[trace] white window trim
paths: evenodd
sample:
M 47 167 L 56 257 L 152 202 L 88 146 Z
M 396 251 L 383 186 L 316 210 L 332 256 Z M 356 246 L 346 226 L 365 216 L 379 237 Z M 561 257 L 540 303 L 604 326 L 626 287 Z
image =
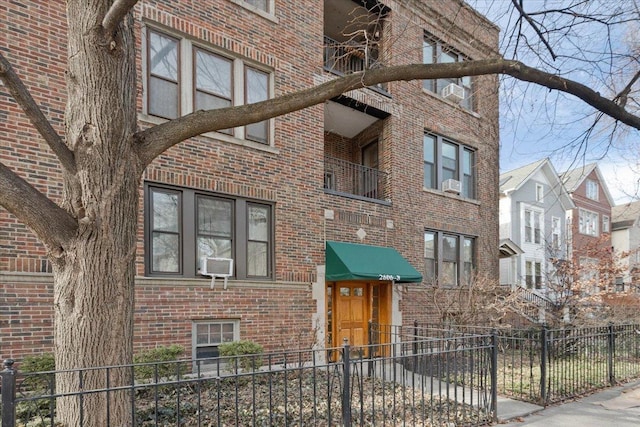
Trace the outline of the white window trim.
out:
M 242 7 L 262 17 L 275 23 L 278 23 L 278 19 L 275 16 L 275 0 L 267 0 L 268 6 L 268 11 L 265 11 L 259 8 L 257 8 L 243 0 L 229 0 L 230 2 Z
M 545 224 L 544 209 L 539 208 L 529 205 L 523 204 L 521 212 L 521 241 L 526 244 L 532 245 L 536 245 L 540 246 L 544 245 L 544 228 Z M 530 211 L 539 213 L 541 218 L 540 223 L 540 237 L 541 241 L 538 243 L 535 242 L 535 232 L 534 234 L 535 227 L 532 228 L 532 241 L 527 243 L 526 238 L 526 222 L 525 220 L 527 211 Z
M 528 262 L 532 264 L 534 281 L 530 290 L 534 291 L 538 291 L 542 290 L 546 288 L 545 273 L 546 264 L 545 264 L 544 260 L 535 258 L 524 258 L 522 268 L 523 268 L 522 272 L 523 284 L 526 289 L 527 287 L 526 279 L 527 277 L 527 272 L 526 268 Z M 540 288 L 536 288 L 535 283 L 535 265 L 540 263 Z
M 535 183 L 535 197 L 537 202 L 543 203 L 544 201 L 544 188 L 542 184 Z
M 585 194 L 587 198 L 591 200 L 598 201 L 599 199 L 599 186 L 597 181 L 591 179 L 587 179 L 585 185 Z M 595 197 L 591 197 L 589 193 L 590 193 L 589 189 L 590 185 L 591 184 L 596 187 L 595 188 Z
M 197 326 L 200 325 L 205 324 L 209 325 L 214 324 L 226 324 L 230 323 L 233 324 L 233 342 L 240 341 L 240 319 L 217 319 L 213 320 L 202 320 L 192 321 L 192 359 L 195 365 L 197 358 L 197 347 L 208 347 L 212 344 L 203 345 L 205 344 L 199 345 L 197 343 Z
M 552 245 L 553 243 L 553 236 L 557 234 L 558 238 L 558 245 L 557 247 L 553 247 L 554 250 L 559 250 L 562 245 L 562 224 L 561 219 L 560 217 L 552 216 L 551 221 L 551 235 Z M 556 220 L 558 225 L 556 229 L 553 225 Z
M 598 237 L 600 233 L 600 227 L 599 223 L 600 219 L 600 215 L 596 212 L 581 208 L 579 208 L 578 215 L 578 230 L 580 234 L 594 237 Z M 593 222 L 595 230 L 594 229 L 595 233 L 589 233 L 586 227 L 583 230 L 584 218 L 582 217 L 583 213 L 590 215 L 596 215 Z
M 610 231 L 610 217 L 607 215 L 602 215 L 602 232 L 605 233 L 609 233 Z
M 143 89 L 142 100 L 142 111 L 137 117 L 142 121 L 154 124 L 160 124 L 169 120 L 148 114 L 147 99 L 149 90 L 147 78 L 148 70 L 146 57 L 147 51 L 147 31 L 152 30 L 178 39 L 180 51 L 179 60 L 180 114 L 184 116 L 193 112 L 193 48 L 198 47 L 210 52 L 227 58 L 233 61 L 233 92 L 234 106 L 242 105 L 244 98 L 245 83 L 244 76 L 245 65 L 267 73 L 269 77 L 269 94 L 273 98 L 275 91 L 275 75 L 274 70 L 268 68 L 261 64 L 237 57 L 237 55 L 226 52 L 219 48 L 191 38 L 174 30 L 145 23 L 141 29 L 142 55 L 142 85 Z M 245 126 L 235 127 L 232 135 L 218 132 L 208 132 L 201 135 L 211 138 L 276 154 L 280 151 L 274 147 L 275 135 L 275 119 L 269 119 L 268 132 L 268 144 L 261 143 L 245 139 Z M 236 3 L 243 3 L 245 7 L 252 7 L 239 0 Z

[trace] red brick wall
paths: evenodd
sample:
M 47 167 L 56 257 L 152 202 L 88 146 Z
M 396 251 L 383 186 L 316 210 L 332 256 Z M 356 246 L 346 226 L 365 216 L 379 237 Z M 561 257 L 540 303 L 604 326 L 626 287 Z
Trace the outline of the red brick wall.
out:
M 254 341 L 264 346 L 267 351 L 310 349 L 317 337 L 311 319 L 315 309 L 315 302 L 311 297 L 311 290 L 309 284 L 233 284 L 225 291 L 219 278 L 214 289 L 210 289 L 210 281 L 205 279 L 178 282 L 164 279 L 139 279 L 136 284 L 136 305 L 134 329 L 134 352 L 165 345 L 178 344 L 183 345 L 186 351 L 185 357 L 191 357 L 191 334 L 193 321 L 231 319 L 240 321 L 240 338 Z M 21 359 L 27 356 L 53 351 L 53 288 L 51 275 L 31 275 L 4 276 L 0 282 L 0 361 L 9 358 Z
M 574 262 L 579 263 L 579 258 L 582 256 L 602 258 L 606 258 L 610 256 L 607 250 L 611 248 L 611 238 L 610 231 L 606 234 L 602 232 L 602 219 L 603 215 L 609 216 L 609 227 L 611 227 L 611 206 L 608 200 L 604 189 L 605 183 L 600 181 L 595 168 L 582 182 L 574 191 L 571 195 L 574 202 L 577 207 L 572 213 L 572 245 Z M 592 236 L 580 233 L 579 228 L 579 208 L 598 213 L 598 236 Z M 597 182 L 599 192 L 597 201 L 590 199 L 586 196 L 586 183 L 588 179 L 592 180 Z M 602 253 L 598 256 L 597 246 L 602 248 Z M 580 248 L 588 248 L 583 250 Z
M 274 348 L 291 341 L 290 326 L 311 330 L 315 305 L 306 286 L 314 279 L 317 265 L 324 265 L 324 240 L 358 241 L 355 232 L 361 227 L 368 233 L 364 243 L 394 246 L 419 270 L 423 270 L 423 231 L 427 228 L 477 235 L 478 270 L 498 278 L 497 182 L 498 178 L 498 121 L 497 78 L 490 76 L 477 78 L 474 83 L 476 108 L 473 114 L 422 89 L 422 82 L 395 82 L 387 85 L 391 98 L 360 90 L 372 105 L 383 103 L 392 115 L 347 143 L 324 133 L 322 104 L 275 120 L 275 150 L 261 150 L 210 137 L 196 137 L 162 154 L 147 170 L 143 179 L 268 200 L 275 203 L 275 281 L 268 286 L 240 283 L 227 291 L 209 290 L 206 281 L 181 280 L 137 281 L 136 348 L 177 341 L 190 347 L 191 321 L 195 318 L 241 318 L 241 336 Z M 285 0 L 276 2 L 276 21 L 263 18 L 227 0 L 191 2 L 144 0 L 135 7 L 138 30 L 143 22 L 172 28 L 185 36 L 201 40 L 274 69 L 276 96 L 313 85 L 327 76 L 322 70 L 323 2 Z M 0 16 L 0 47 L 61 135 L 64 131 L 62 122 L 66 99 L 64 74 L 66 58 L 64 2 L 22 1 L 6 3 L 7 14 Z M 50 272 L 44 249 L 31 232 L 5 210 L 0 208 L 0 281 L 3 285 L 0 308 L 14 314 L 0 317 L 1 354 L 17 356 L 51 348 L 51 279 L 36 278 L 12 283 L 1 278 L 15 272 Z M 384 29 L 384 61 L 390 65 L 422 61 L 423 30 L 427 30 L 475 60 L 497 55 L 497 30 L 458 0 L 435 2 L 385 2 L 392 9 Z M 61 200 L 62 186 L 58 163 L 8 94 L 0 88 L 0 160 L 57 202 Z M 477 201 L 472 201 L 422 188 L 422 136 L 427 129 L 477 149 Z M 327 194 L 323 191 L 323 155 L 349 155 L 358 162 L 358 145 L 369 141 L 375 132 L 380 134 L 380 168 L 390 174 L 390 203 L 376 203 Z M 401 308 L 405 321 L 429 317 L 428 302 L 421 299 L 418 284 L 403 299 Z M 144 275 L 143 227 L 139 227 L 137 275 Z M 335 220 L 324 220 L 324 209 L 334 209 Z M 143 116 L 139 126 L 151 125 Z M 138 220 L 143 223 L 142 203 Z M 142 109 L 142 85 L 138 102 Z

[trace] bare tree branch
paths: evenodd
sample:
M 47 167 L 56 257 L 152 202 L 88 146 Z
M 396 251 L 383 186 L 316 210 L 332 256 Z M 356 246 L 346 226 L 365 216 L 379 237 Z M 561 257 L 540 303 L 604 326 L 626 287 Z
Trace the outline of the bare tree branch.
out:
M 102 22 L 102 27 L 104 28 L 106 35 L 112 35 L 115 29 L 118 24 L 130 10 L 134 7 L 138 0 L 115 0 L 111 7 L 107 12 Z
M 78 226 L 76 220 L 66 211 L 52 201 L 39 191 L 9 169 L 4 164 L 0 163 L 0 201 L 0 205 L 4 207 L 22 222 L 33 230 L 41 241 L 46 244 L 52 253 L 58 252 L 75 236 Z
M 621 92 L 614 97 L 614 101 L 616 101 L 623 109 L 626 105 L 629 93 L 631 92 L 632 87 L 640 77 L 640 71 L 638 71 L 629 82 Z
M 311 88 L 253 104 L 214 110 L 198 111 L 139 132 L 134 136 L 138 144 L 137 150 L 143 165 L 147 165 L 162 152 L 188 138 L 212 131 L 251 124 L 316 105 L 351 90 L 392 81 L 406 81 L 423 79 L 450 78 L 495 74 L 506 74 L 520 80 L 530 82 L 552 89 L 572 94 L 603 113 L 627 125 L 640 130 L 640 117 L 631 114 L 615 102 L 606 98 L 583 84 L 527 66 L 518 61 L 499 59 L 489 59 L 445 64 L 414 64 L 370 70 L 341 77 Z
M 61 138 L 53 128 L 36 103 L 30 93 L 4 56 L 0 52 L 0 78 L 13 97 L 23 110 L 31 122 L 41 135 L 56 155 L 65 169 L 72 174 L 75 174 L 76 170 L 75 160 L 73 152 L 66 146 Z
M 517 9 L 520 14 L 520 16 L 526 20 L 540 38 L 554 60 L 556 59 L 556 55 L 546 39 L 538 27 L 536 23 L 524 10 L 517 0 L 512 0 L 513 5 Z

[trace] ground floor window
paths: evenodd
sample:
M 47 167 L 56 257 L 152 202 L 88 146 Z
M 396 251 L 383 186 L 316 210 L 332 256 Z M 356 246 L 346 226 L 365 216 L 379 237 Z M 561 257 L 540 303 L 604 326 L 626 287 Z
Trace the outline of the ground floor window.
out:
M 540 261 L 535 261 L 527 260 L 525 263 L 525 277 L 526 285 L 528 289 L 542 289 L 542 265 Z
M 426 230 L 424 236 L 425 282 L 450 287 L 468 284 L 472 278 L 475 267 L 475 244 L 476 242 L 474 237 L 441 232 L 437 231 Z
M 201 321 L 193 322 L 192 339 L 192 345 L 193 359 L 209 359 L 219 357 L 219 345 L 223 343 L 240 341 L 239 320 L 235 319 L 229 320 L 221 320 Z M 211 361 L 204 361 L 203 364 L 214 363 Z

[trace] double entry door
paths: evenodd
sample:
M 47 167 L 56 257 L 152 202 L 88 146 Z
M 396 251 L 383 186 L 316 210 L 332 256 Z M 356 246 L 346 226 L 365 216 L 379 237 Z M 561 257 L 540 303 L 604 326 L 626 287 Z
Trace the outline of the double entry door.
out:
M 364 357 L 368 356 L 367 346 L 370 340 L 381 345 L 379 337 L 369 337 L 369 322 L 380 324 L 389 324 L 391 299 L 391 284 L 387 282 L 336 282 L 328 285 L 327 289 L 328 297 L 328 347 L 338 347 L 343 345 L 346 337 L 350 346 L 361 349 L 360 354 Z

